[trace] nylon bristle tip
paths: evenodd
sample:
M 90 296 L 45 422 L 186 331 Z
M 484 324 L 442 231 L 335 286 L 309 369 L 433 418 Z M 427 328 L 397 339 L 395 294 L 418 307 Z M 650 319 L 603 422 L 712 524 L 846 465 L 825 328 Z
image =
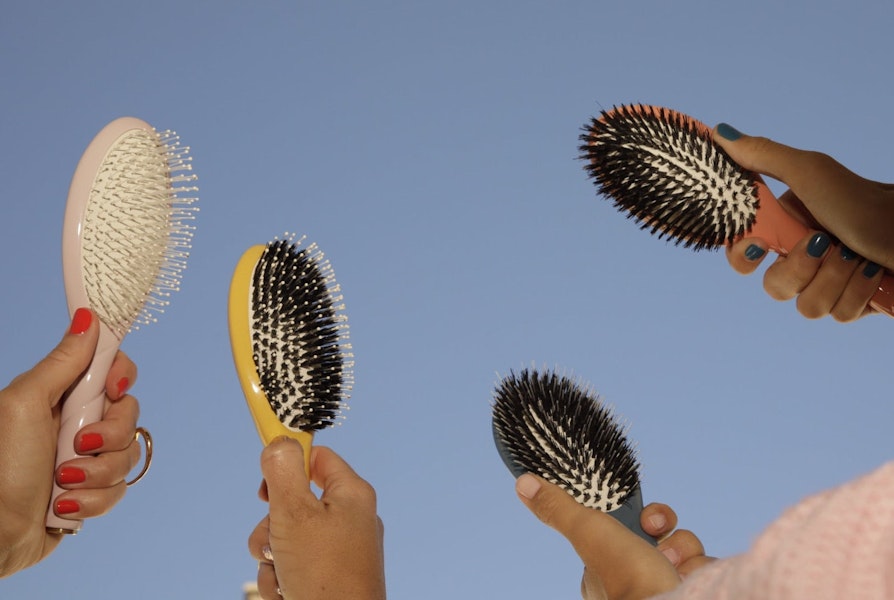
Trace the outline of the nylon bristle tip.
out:
M 187 148 L 181 148 L 174 133 L 135 129 L 122 136 L 108 151 L 95 178 L 85 210 L 82 238 L 82 271 L 88 300 L 101 319 L 120 336 L 154 321 L 169 303 L 170 294 L 179 289 L 182 272 L 185 268 L 193 235 L 197 199 L 192 194 L 196 191 Z
M 339 288 L 330 264 L 315 244 L 302 248 L 290 238 L 269 243 L 259 259 L 252 276 L 250 320 L 253 356 L 262 388 L 273 410 L 283 425 L 295 431 L 315 431 L 333 425 L 340 416 L 353 384 L 351 347 L 348 341 L 348 325 Z
M 517 374 L 512 372 L 499 383 L 494 394 L 492 421 L 494 439 L 504 463 L 516 477 L 527 472 L 536 474 L 562 488 L 584 506 L 610 512 L 620 507 L 639 485 L 639 466 L 633 446 L 627 439 L 624 428 L 595 392 L 564 376 L 553 372 L 541 373 L 526 369 Z
M 752 228 L 759 204 L 756 176 L 738 165 L 712 140 L 710 129 L 692 118 L 670 109 L 644 105 L 623 105 L 604 112 L 586 124 L 580 137 L 580 158 L 586 161 L 585 168 L 597 187 L 599 194 L 611 199 L 615 207 L 654 235 L 695 250 L 712 249 L 728 244 Z

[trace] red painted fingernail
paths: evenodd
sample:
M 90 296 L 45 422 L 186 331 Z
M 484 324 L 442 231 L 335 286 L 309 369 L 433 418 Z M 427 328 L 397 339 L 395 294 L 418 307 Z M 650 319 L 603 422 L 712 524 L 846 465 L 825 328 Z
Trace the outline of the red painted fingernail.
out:
M 130 382 L 127 377 L 122 377 L 117 384 L 118 398 L 122 397 L 129 388 Z
M 95 433 L 86 433 L 81 436 L 77 448 L 79 453 L 86 453 L 99 448 L 104 444 L 103 439 L 101 434 Z
M 73 467 L 63 467 L 59 472 L 57 479 L 58 483 L 63 484 L 83 483 L 86 479 L 86 473 L 81 469 Z
M 78 308 L 73 316 L 70 328 L 70 334 L 82 334 L 88 330 L 92 321 L 92 312 L 86 308 Z
M 68 514 L 76 512 L 80 510 L 80 507 L 77 501 L 68 499 L 63 499 L 57 501 L 55 505 L 55 512 L 58 514 Z

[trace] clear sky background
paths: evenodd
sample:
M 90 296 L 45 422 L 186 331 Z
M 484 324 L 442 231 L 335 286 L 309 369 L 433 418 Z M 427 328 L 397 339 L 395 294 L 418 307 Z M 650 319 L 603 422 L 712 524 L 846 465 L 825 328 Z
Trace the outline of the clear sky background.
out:
M 628 422 L 642 462 L 645 500 L 669 502 L 714 556 L 742 552 L 767 523 L 800 498 L 871 470 L 891 457 L 890 320 L 878 316 L 848 325 L 803 319 L 791 303 L 775 303 L 763 293 L 759 276 L 740 277 L 719 253 L 694 253 L 648 236 L 597 195 L 577 158 L 579 128 L 602 107 L 635 101 L 672 107 L 712 125 L 720 121 L 793 145 L 826 151 L 866 177 L 892 181 L 894 5 L 886 2 L 530 1 L 245 2 L 160 0 L 148 2 L 7 2 L 0 14 L 0 281 L 0 377 L 4 382 L 33 365 L 60 339 L 68 324 L 61 273 L 60 238 L 67 188 L 81 152 L 106 122 L 127 114 L 179 133 L 192 152 L 201 190 L 198 229 L 182 288 L 158 323 L 129 335 L 122 346 L 139 366 L 140 423 L 152 432 L 156 446 L 152 470 L 107 517 L 91 521 L 39 566 L 0 581 L 0 598 L 236 599 L 257 570 L 245 540 L 267 508 L 257 498 L 260 444 L 234 373 L 227 332 L 226 301 L 231 272 L 244 249 L 292 231 L 318 243 L 331 260 L 344 292 L 356 360 L 354 392 L 343 424 L 316 437 L 337 450 L 377 488 L 386 537 L 389 598 L 578 598 L 581 564 L 564 539 L 538 522 L 519 501 L 491 439 L 490 401 L 500 374 L 530 365 L 565 368 L 593 384 Z

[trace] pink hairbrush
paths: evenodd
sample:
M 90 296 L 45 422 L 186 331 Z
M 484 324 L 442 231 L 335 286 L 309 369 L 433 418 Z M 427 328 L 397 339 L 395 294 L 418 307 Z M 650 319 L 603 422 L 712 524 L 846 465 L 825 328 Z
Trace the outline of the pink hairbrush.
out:
M 730 244 L 746 236 L 764 239 L 773 251 L 785 256 L 808 232 L 808 228 L 785 211 L 760 176 L 739 166 L 713 141 L 711 128 L 690 117 L 670 109 L 645 105 L 621 105 L 592 118 L 581 137 L 581 158 L 587 161 L 586 168 L 602 194 L 612 199 L 617 208 L 661 238 L 666 235 L 676 243 L 697 250 Z M 894 279 L 886 272 L 870 304 L 878 311 L 894 317 Z
M 105 379 L 122 340 L 130 330 L 153 321 L 168 303 L 170 293 L 178 289 L 181 273 L 185 266 L 194 228 L 188 223 L 194 219 L 196 198 L 181 196 L 195 192 L 188 148 L 179 146 L 179 138 L 171 131 L 159 133 L 140 119 L 125 117 L 111 122 L 99 132 L 86 149 L 77 166 L 69 190 L 63 228 L 63 270 L 66 295 L 70 315 L 79 307 L 90 307 L 100 319 L 100 337 L 94 357 L 88 369 L 63 401 L 55 466 L 77 457 L 74 446 L 75 435 L 83 426 L 100 420 L 105 408 Z M 66 490 L 54 485 L 46 526 L 48 532 L 75 534 L 81 529 L 81 521 L 58 517 L 53 510 L 56 498 Z

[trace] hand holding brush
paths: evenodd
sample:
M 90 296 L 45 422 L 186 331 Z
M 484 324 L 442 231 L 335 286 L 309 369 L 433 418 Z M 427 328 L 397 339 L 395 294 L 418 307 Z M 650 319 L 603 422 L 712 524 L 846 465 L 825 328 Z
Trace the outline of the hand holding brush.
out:
M 880 183 L 860 177 L 827 155 L 788 147 L 766 138 L 747 136 L 724 123 L 715 128 L 713 140 L 734 160 L 746 168 L 781 181 L 791 188 L 780 196 L 779 203 L 810 229 L 787 256 L 780 256 L 764 273 L 764 287 L 772 298 L 783 301 L 795 298 L 799 312 L 810 319 L 829 315 L 841 322 L 851 321 L 872 312 L 866 301 L 875 293 L 884 268 L 894 273 L 894 185 Z M 767 246 L 763 239 L 747 236 L 727 248 L 727 257 L 732 267 L 741 274 L 749 274 L 758 268 L 766 254 Z
M 878 265 L 891 266 L 894 244 L 890 242 L 891 200 L 894 188 L 858 177 L 825 155 L 800 151 L 761 139 L 749 152 L 753 138 L 738 141 L 742 134 L 725 125 L 716 137 L 705 125 L 684 114 L 666 108 L 644 105 L 615 107 L 590 120 L 581 137 L 581 157 L 601 194 L 611 199 L 616 207 L 649 232 L 695 250 L 732 246 L 747 238 L 760 240 L 759 245 L 747 244 L 754 254 L 769 248 L 784 258 L 806 249 L 808 236 L 815 238 L 809 254 L 824 261 L 835 234 L 846 246 L 847 264 L 832 264 L 822 279 L 843 294 L 843 284 L 850 289 L 840 309 L 831 303 L 832 314 L 841 319 L 856 318 L 871 309 L 894 317 L 894 277 Z M 788 183 L 793 189 L 779 202 L 753 167 Z M 815 220 L 809 221 L 791 207 L 809 204 Z M 860 276 L 873 282 L 871 293 L 861 286 Z M 874 263 L 855 260 L 861 254 Z M 824 227 L 826 234 L 811 228 Z M 731 136 L 722 141 L 724 131 Z
M 664 555 L 654 548 L 655 540 L 641 527 L 642 499 L 637 459 L 621 425 L 599 396 L 570 379 L 557 374 L 526 370 L 504 377 L 495 391 L 492 418 L 493 435 L 499 454 L 510 471 L 517 477 L 516 490 L 520 498 L 537 517 L 569 540 L 586 565 L 581 590 L 585 600 L 609 598 L 613 600 L 643 598 L 671 589 L 679 583 L 677 571 Z

